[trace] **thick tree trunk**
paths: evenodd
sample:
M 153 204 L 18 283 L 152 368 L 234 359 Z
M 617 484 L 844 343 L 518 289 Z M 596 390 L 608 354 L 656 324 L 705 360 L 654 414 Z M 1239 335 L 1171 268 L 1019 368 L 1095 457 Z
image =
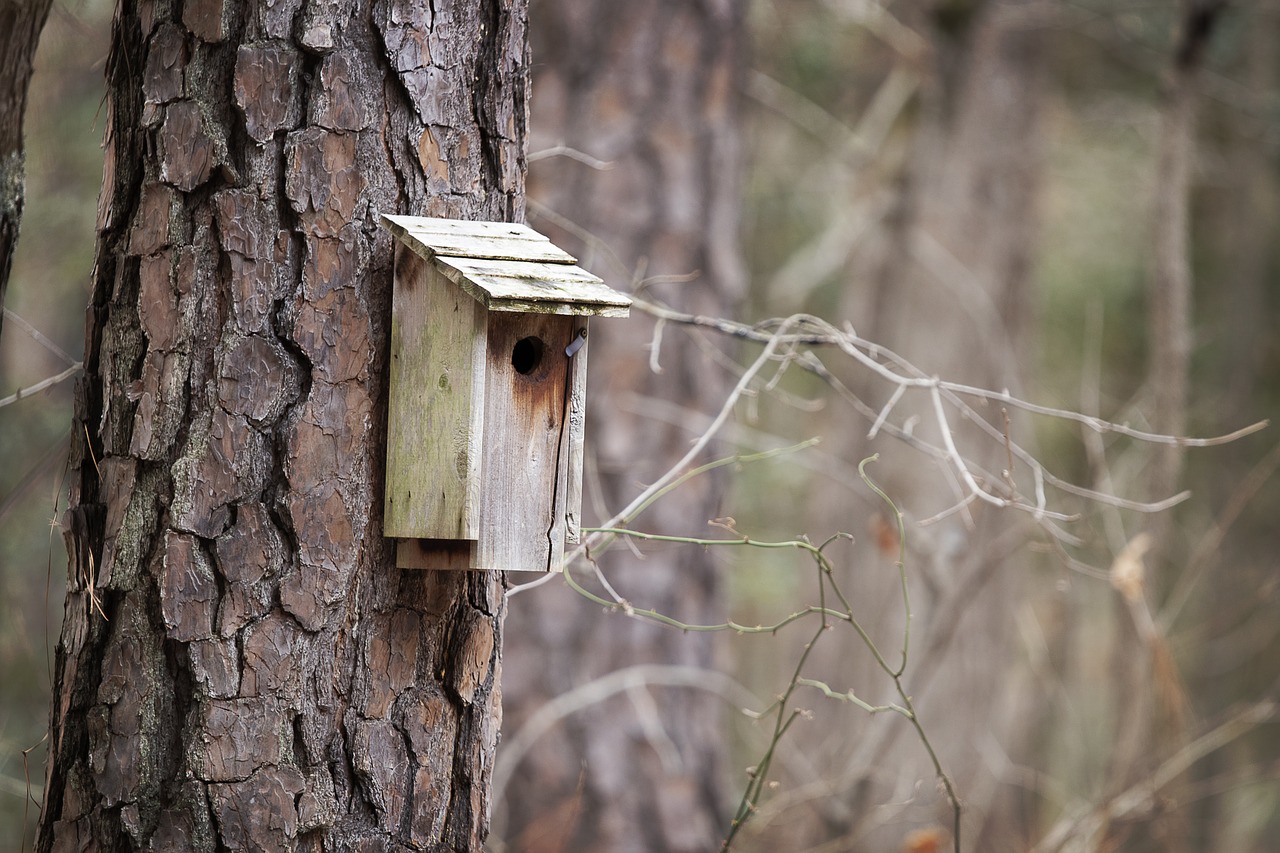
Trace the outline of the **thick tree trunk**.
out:
M 3 309 L 8 281 L 19 232 L 24 203 L 25 169 L 24 120 L 29 86 L 39 39 L 51 5 L 51 0 L 0 0 L 0 309 Z M 3 328 L 3 314 L 0 312 L 0 332 Z
M 83 379 L 78 387 L 67 536 L 72 555 L 52 711 L 49 768 L 38 850 L 386 849 L 399 845 L 475 851 L 487 832 L 489 775 L 498 729 L 503 597 L 500 574 L 398 572 L 380 532 L 391 245 L 376 216 L 393 211 L 487 219 L 521 219 L 526 118 L 526 4 L 375 0 L 254 2 L 123 0 L 117 11 L 110 61 L 106 161 Z
M 737 94 L 744 53 L 744 3 L 683 0 L 544 0 L 534 4 L 535 149 L 549 151 L 562 145 L 608 164 L 597 169 L 572 153 L 540 160 L 531 171 L 532 221 L 577 252 L 587 266 L 624 290 L 634 277 L 647 280 L 645 295 L 700 314 L 732 314 L 744 286 L 737 240 L 738 180 Z M 513 774 L 495 807 L 495 829 L 511 850 L 696 851 L 711 849 L 727 826 L 729 806 L 724 775 L 723 700 L 704 690 L 646 684 L 639 675 L 636 684 L 564 719 L 525 756 L 498 755 Z M 649 368 L 653 321 L 634 312 L 631 320 L 601 328 L 592 338 L 585 518 L 603 521 L 682 456 L 732 383 L 683 331 L 669 328 L 656 354 L 660 375 Z M 605 613 L 555 582 L 512 598 L 505 701 L 510 736 L 550 699 L 626 666 L 657 663 L 682 665 L 705 685 L 701 670 L 719 667 L 718 637 L 685 634 Z M 706 552 L 673 548 L 638 558 L 619 545 L 600 562 L 606 575 L 625 599 L 687 621 L 718 620 L 723 611 L 722 586 Z M 671 533 L 705 534 L 706 521 L 720 515 L 721 482 L 712 476 L 689 483 L 641 516 L 634 526 Z

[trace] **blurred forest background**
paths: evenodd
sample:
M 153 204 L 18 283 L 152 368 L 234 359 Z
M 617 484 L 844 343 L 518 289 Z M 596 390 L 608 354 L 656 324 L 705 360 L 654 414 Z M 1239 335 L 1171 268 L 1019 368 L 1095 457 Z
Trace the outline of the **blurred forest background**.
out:
M 1210 437 L 1278 415 L 1280 397 L 1280 4 L 1101 0 L 763 0 L 723 2 L 636 2 L 616 16 L 585 0 L 535 0 L 530 219 L 617 286 L 680 309 L 751 323 L 806 311 L 888 347 L 926 372 L 1159 433 Z M 740 401 L 720 453 L 775 451 L 818 437 L 818 445 L 735 467 L 697 495 L 698 507 L 637 520 L 634 528 L 673 536 L 775 540 L 851 534 L 831 547 L 832 575 L 885 655 L 896 660 L 903 627 L 895 517 L 856 473 L 860 459 L 904 514 L 913 647 L 902 681 L 965 809 L 966 850 L 1271 850 L 1280 834 L 1280 620 L 1278 440 L 1274 427 L 1225 445 L 1181 452 L 992 404 L 974 408 L 1063 480 L 1130 500 L 1118 506 L 1051 489 L 1050 508 L 1075 516 L 1056 537 L 1026 514 L 969 501 L 946 464 L 893 435 L 939 443 L 926 396 L 903 395 L 872 441 L 866 437 L 894 389 L 830 347 L 793 353 L 785 373 Z M 773 634 L 700 639 L 666 630 L 665 650 L 612 654 L 605 668 L 528 644 L 539 618 L 598 619 L 600 637 L 649 642 L 624 614 L 606 613 L 555 582 L 512 598 L 505 675 L 510 685 L 503 742 L 520 744 L 545 703 L 629 666 L 637 675 L 622 702 L 659 766 L 635 758 L 634 776 L 663 773 L 696 753 L 687 796 L 657 796 L 655 808 L 697 831 L 661 840 L 665 849 L 704 849 L 705 836 L 719 837 L 769 743 L 773 717 L 750 722 L 734 707 L 761 709 L 791 685 L 790 708 L 803 709 L 777 747 L 757 809 L 735 842 L 747 850 L 895 850 L 950 837 L 950 807 L 920 741 L 898 713 L 871 714 L 820 689 L 882 705 L 900 698 L 848 625 L 819 636 L 804 622 Z M 0 338 L 0 398 L 64 370 L 80 355 L 101 161 L 101 104 L 112 7 L 102 0 L 58 2 L 42 37 L 27 119 L 27 205 Z M 0 844 L 14 850 L 38 812 L 51 672 L 66 561 L 59 529 L 71 382 L 0 408 Z M 597 487 L 585 514 L 599 522 L 654 472 L 622 469 L 641 437 L 668 429 L 673 460 L 703 431 L 760 345 L 640 316 L 593 356 L 592 382 L 613 394 L 588 423 Z M 609 555 L 600 565 L 635 607 L 681 608 L 681 576 L 702 578 L 686 621 L 772 624 L 819 601 L 813 564 L 800 553 L 660 544 Z M 580 744 L 581 762 L 538 760 L 538 745 L 506 759 L 509 782 L 494 804 L 494 850 L 607 849 L 588 768 L 592 747 Z M 1030 470 L 955 416 L 956 439 L 969 459 L 1030 496 Z M 649 67 L 659 99 L 640 112 L 630 91 L 591 95 L 600 117 L 567 108 L 583 80 L 638 79 Z M 705 217 L 657 226 L 634 200 L 656 190 L 678 199 L 707 196 Z M 666 662 L 726 676 L 700 685 L 702 710 L 673 672 L 633 666 Z M 588 716 L 573 708 L 544 740 L 592 738 Z M 1192 497 L 1158 516 L 1134 508 L 1186 489 Z M 721 806 L 712 823 L 678 808 L 703 796 Z M 683 733 L 645 704 L 655 701 L 692 721 Z M 565 32 L 592 48 L 566 67 Z M 1185 330 L 1168 296 L 1188 287 Z M 658 565 L 690 564 L 657 588 Z M 682 80 L 700 95 L 686 117 Z M 722 234 L 727 204 L 740 227 Z

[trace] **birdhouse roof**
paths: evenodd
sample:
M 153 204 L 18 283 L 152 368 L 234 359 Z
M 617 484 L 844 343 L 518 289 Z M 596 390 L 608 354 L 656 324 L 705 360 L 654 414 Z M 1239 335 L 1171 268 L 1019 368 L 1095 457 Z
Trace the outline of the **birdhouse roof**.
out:
M 551 243 L 548 238 L 525 225 L 499 222 L 469 221 L 384 214 L 382 219 L 392 233 L 414 252 L 435 265 L 446 276 L 491 311 L 613 316 L 628 316 L 631 298 L 605 285 L 601 279 L 576 265 L 576 259 Z

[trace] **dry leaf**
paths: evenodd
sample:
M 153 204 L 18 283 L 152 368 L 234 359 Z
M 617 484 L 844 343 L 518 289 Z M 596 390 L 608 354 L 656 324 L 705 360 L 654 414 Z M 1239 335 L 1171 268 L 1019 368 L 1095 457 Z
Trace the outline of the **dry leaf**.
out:
M 948 837 L 946 831 L 937 826 L 913 831 L 906 836 L 901 849 L 903 853 L 939 853 Z
M 1150 535 L 1144 532 L 1134 537 L 1116 556 L 1111 566 L 1109 575 L 1111 584 L 1132 604 L 1143 600 L 1145 569 L 1143 558 L 1146 552 L 1150 550 L 1152 544 Z

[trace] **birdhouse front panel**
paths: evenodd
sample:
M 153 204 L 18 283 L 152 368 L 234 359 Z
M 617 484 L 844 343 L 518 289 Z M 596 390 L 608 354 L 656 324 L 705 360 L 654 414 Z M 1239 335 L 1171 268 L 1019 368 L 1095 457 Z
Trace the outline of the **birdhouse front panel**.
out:
M 491 313 L 488 334 L 488 381 L 490 389 L 510 389 L 510 393 L 488 393 L 485 402 L 485 429 L 482 448 L 484 488 L 480 504 L 481 525 L 493 525 L 479 537 L 477 568 L 496 569 L 515 567 L 531 570 L 554 570 L 562 560 L 569 489 L 565 474 L 570 455 L 569 398 L 573 360 L 564 352 L 585 320 L 569 316 L 543 314 Z
M 578 541 L 585 418 L 587 318 L 591 315 L 626 316 L 631 301 L 576 265 L 575 260 L 527 225 L 385 216 L 384 221 L 398 239 L 393 304 L 385 534 L 398 539 L 397 562 L 401 567 L 559 571 L 566 542 Z

